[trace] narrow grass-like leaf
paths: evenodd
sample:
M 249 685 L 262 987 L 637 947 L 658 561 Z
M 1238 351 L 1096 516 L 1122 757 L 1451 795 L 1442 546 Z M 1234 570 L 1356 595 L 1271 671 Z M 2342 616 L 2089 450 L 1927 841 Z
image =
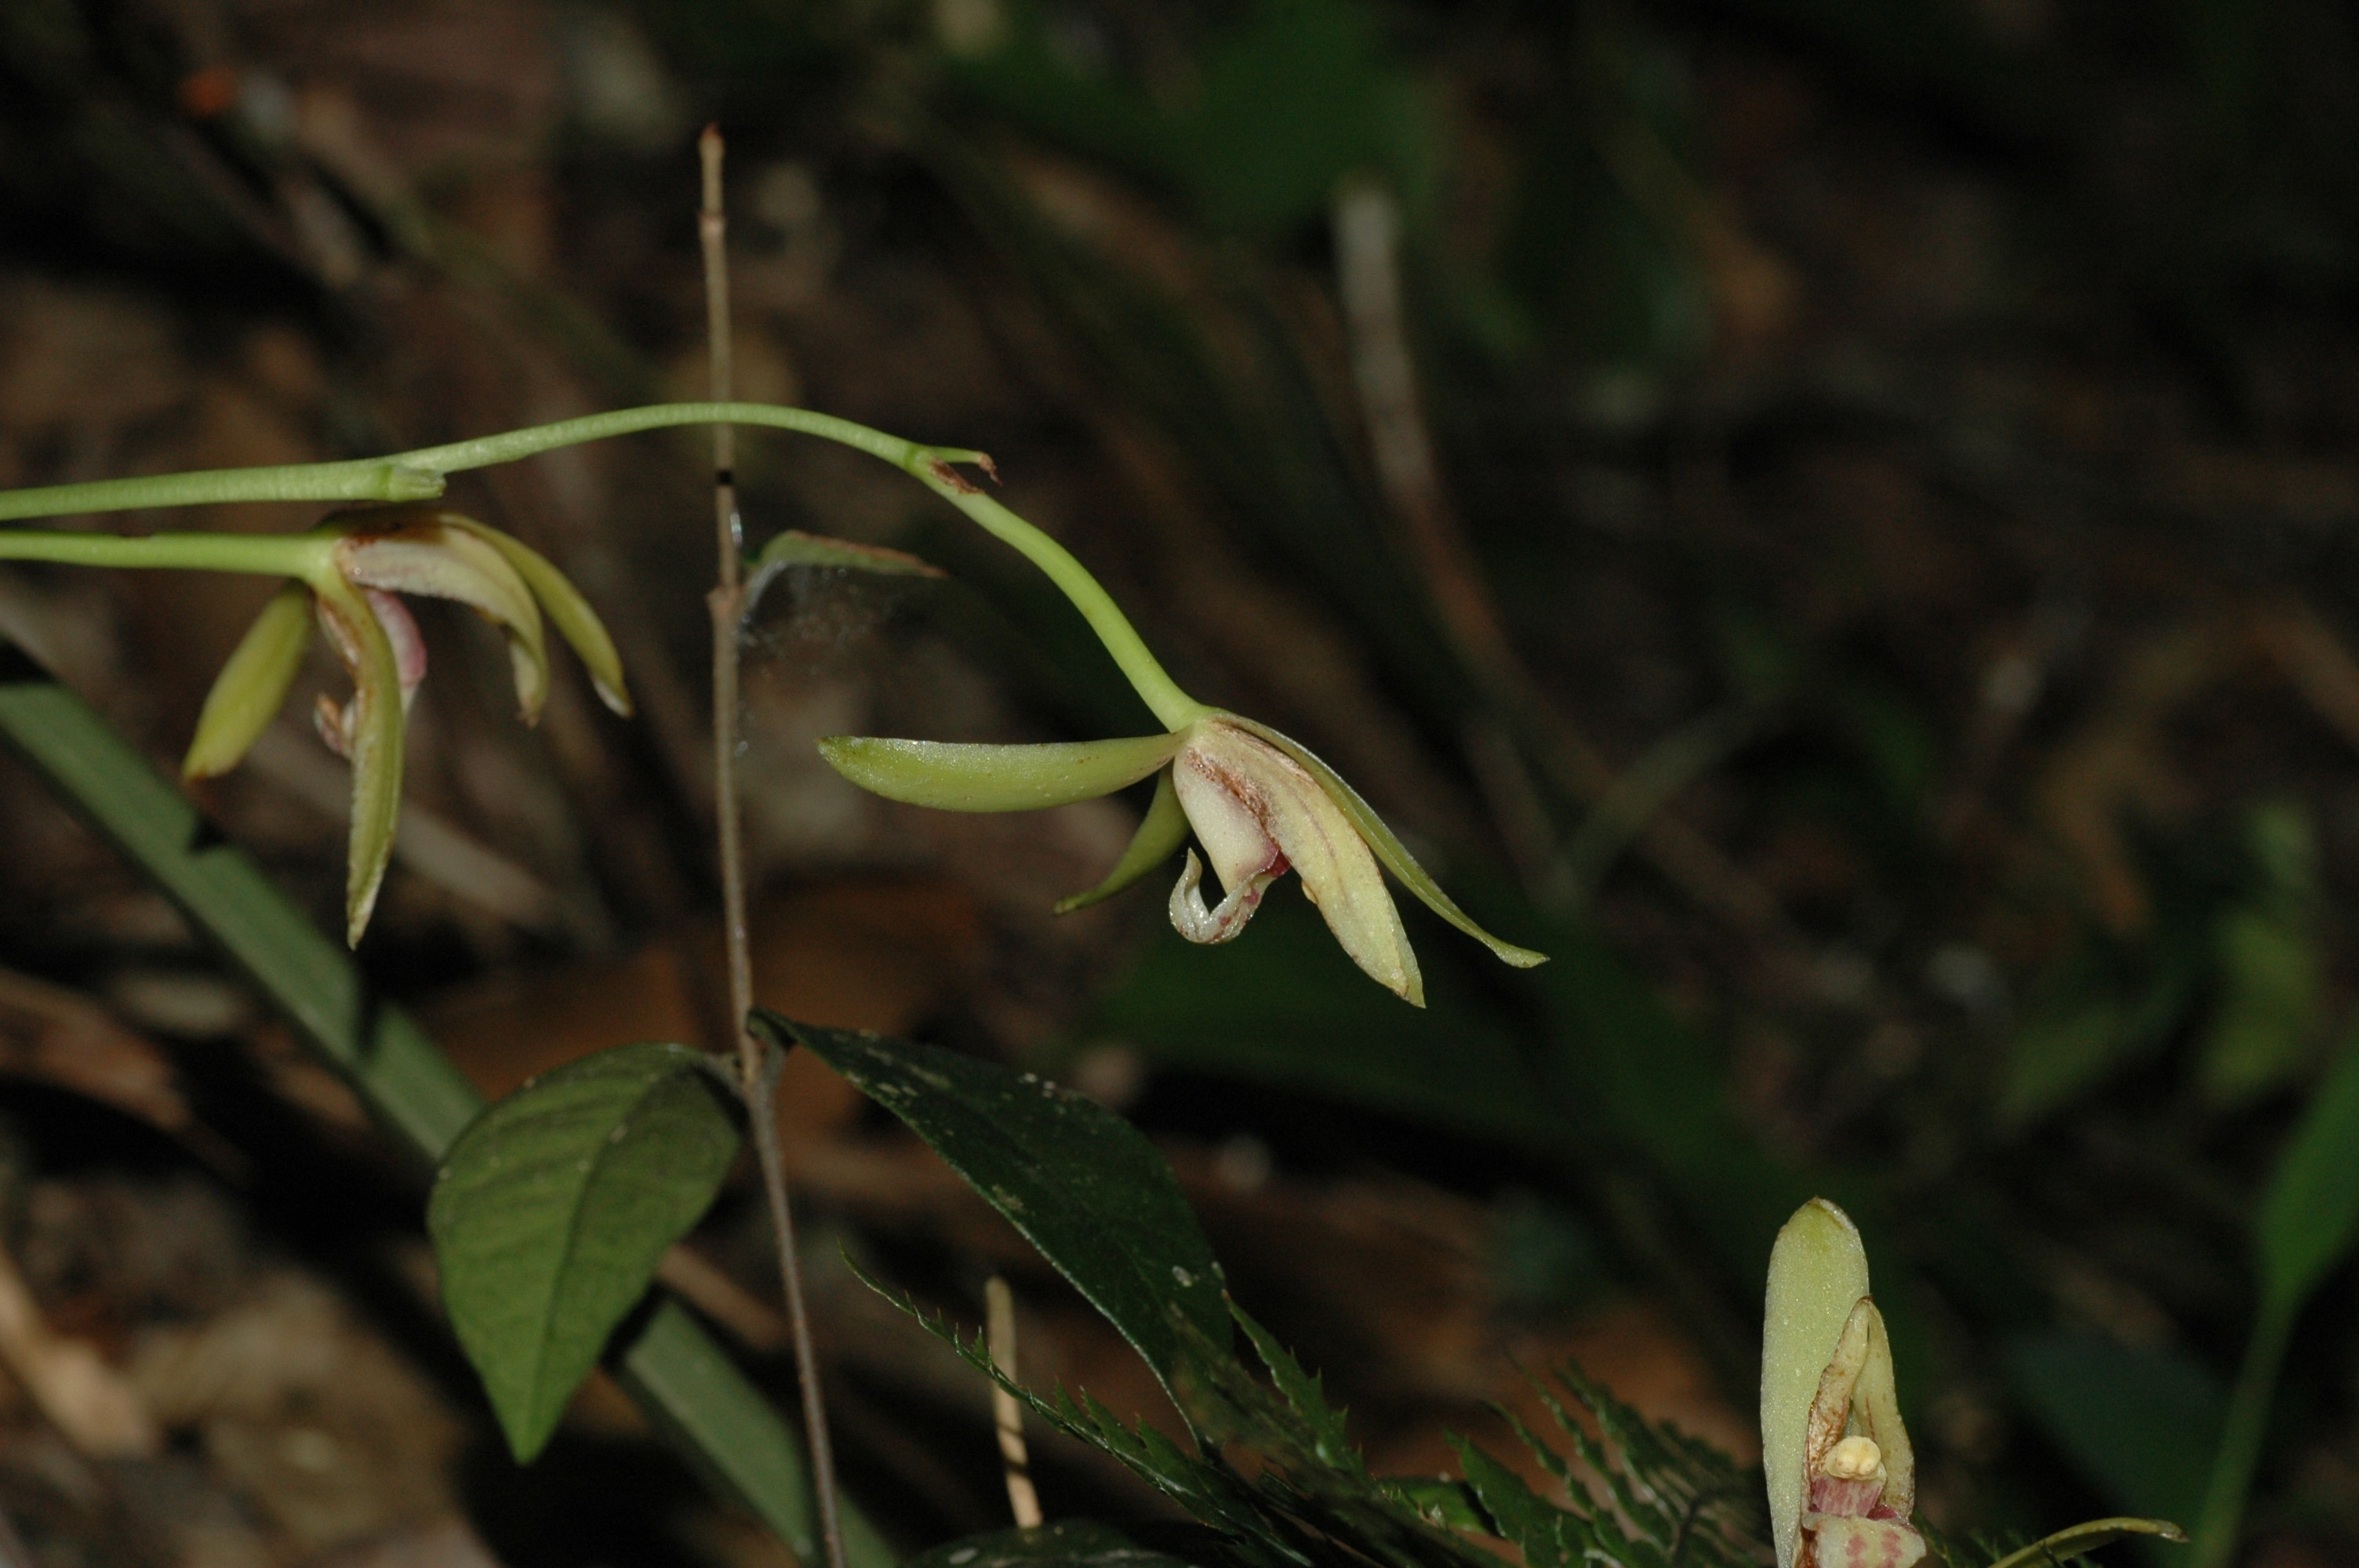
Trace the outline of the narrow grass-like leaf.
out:
M 1067 1277 L 1142 1355 L 1168 1389 L 1183 1363 L 1183 1343 L 1171 1317 L 1176 1313 L 1214 1344 L 1226 1345 L 1231 1330 L 1221 1270 L 1168 1164 L 1137 1130 L 1096 1102 L 1037 1077 L 930 1045 L 802 1024 L 757 1009 L 754 1026 L 780 1045 L 803 1044 L 911 1128 Z
M 528 1083 L 486 1111 L 455 1142 L 437 1181 L 428 1212 L 446 1308 L 519 1461 L 531 1459 L 544 1445 L 575 1390 L 594 1366 L 614 1327 L 645 1293 L 665 1250 L 692 1227 L 714 1198 L 740 1141 L 736 1120 L 700 1054 L 681 1045 L 651 1043 L 620 1046 L 568 1065 Z
M 96 712 L 6 641 L 0 639 L 0 739 L 165 894 L 289 1024 L 295 1037 L 351 1086 L 398 1144 L 430 1165 L 484 1108 L 480 1098 L 411 1018 L 372 990 L 352 957 L 325 935 Z M 805 1562 L 821 1551 L 811 1519 L 807 1471 L 798 1435 L 686 1309 L 668 1299 L 645 1319 L 615 1357 L 617 1375 L 658 1427 L 673 1437 L 692 1463 L 745 1503 Z M 843 1509 L 848 1556 L 854 1568 L 888 1568 L 897 1556 L 848 1498 Z
M 800 567 L 857 570 L 875 574 L 917 576 L 940 579 L 945 575 L 940 569 L 909 552 L 787 529 L 770 538 L 748 565 L 755 577 L 767 571 Z
M 2321 1087 L 2280 1158 L 2260 1206 L 2256 1237 L 2265 1297 L 2276 1310 L 2293 1313 L 2350 1250 L 2359 1233 L 2359 1038 L 2353 1039 Z

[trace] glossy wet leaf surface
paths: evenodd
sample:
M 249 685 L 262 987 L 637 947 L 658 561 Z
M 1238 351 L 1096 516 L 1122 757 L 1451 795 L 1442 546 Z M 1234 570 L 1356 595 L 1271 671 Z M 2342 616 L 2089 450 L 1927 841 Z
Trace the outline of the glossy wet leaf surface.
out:
M 908 1126 L 1039 1250 L 1111 1321 L 1169 1387 L 1184 1358 L 1175 1313 L 1217 1345 L 1226 1345 L 1230 1329 L 1220 1268 L 1167 1162 L 1136 1130 L 1093 1100 L 1038 1077 L 928 1044 L 801 1024 L 756 1009 L 756 1026 L 777 1042 L 806 1046 Z

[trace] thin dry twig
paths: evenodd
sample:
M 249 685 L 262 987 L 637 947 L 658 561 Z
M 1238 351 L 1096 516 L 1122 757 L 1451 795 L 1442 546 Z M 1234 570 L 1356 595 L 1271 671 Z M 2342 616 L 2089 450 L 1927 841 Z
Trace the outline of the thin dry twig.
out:
M 1042 1524 L 1043 1517 L 1035 1486 L 1029 1473 L 1028 1449 L 1021 1427 L 1021 1408 L 1016 1396 L 1006 1388 L 995 1382 L 992 1392 L 994 1418 L 1013 1516 L 1017 1528 L 1029 1529 Z M 1002 1376 L 1013 1381 L 1016 1375 L 1016 1334 L 1011 1289 L 1004 1277 L 993 1275 L 985 1285 L 987 1345 L 993 1362 Z
M 734 761 L 738 746 L 739 643 L 744 605 L 743 535 L 735 490 L 734 427 L 723 422 L 713 427 L 714 490 L 718 582 L 709 598 L 713 643 L 713 764 L 732 1032 L 735 1041 L 740 1081 L 772 1221 L 798 1373 L 817 1514 L 830 1568 L 847 1568 L 832 1451 L 802 1281 L 776 1117 L 776 1078 L 746 1022 L 752 1007 L 752 982 L 740 805 L 735 785 Z M 717 125 L 708 125 L 699 141 L 703 191 L 699 225 L 706 286 L 712 400 L 731 401 L 734 379 L 722 174 L 724 143 Z
M 1513 721 L 1541 771 L 1559 792 L 1593 807 L 1614 794 L 1614 771 L 1549 697 L 1516 653 L 1443 483 L 1421 402 L 1408 338 L 1399 273 L 1399 212 L 1393 195 L 1374 180 L 1348 183 L 1338 196 L 1334 214 L 1338 279 L 1354 375 L 1379 485 L 1397 519 L 1413 565 L 1429 592 L 1444 636 L 1497 710 Z M 1776 949 L 1796 946 L 1791 924 L 1770 892 L 1658 801 L 1635 830 L 1651 861 L 1701 906 Z M 1515 750 L 1492 740 L 1472 760 L 1538 898 L 1560 907 L 1572 903 L 1577 884 L 1560 848 L 1544 853 L 1519 803 L 1529 795 Z

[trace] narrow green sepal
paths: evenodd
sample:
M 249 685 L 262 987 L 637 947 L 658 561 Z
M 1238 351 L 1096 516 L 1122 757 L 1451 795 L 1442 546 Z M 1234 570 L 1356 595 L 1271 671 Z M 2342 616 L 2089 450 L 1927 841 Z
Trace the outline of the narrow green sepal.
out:
M 1486 946 L 1499 959 L 1516 968 L 1532 968 L 1548 961 L 1547 955 L 1506 942 L 1489 933 L 1465 914 L 1422 868 L 1375 811 L 1329 765 L 1299 742 L 1261 723 L 1229 712 L 1219 716 L 1270 744 L 1310 773 L 1359 832 L 1381 863 L 1401 884 L 1446 922 Z
M 311 590 L 302 582 L 288 582 L 271 597 L 223 665 L 206 699 L 182 766 L 183 776 L 190 780 L 218 776 L 236 767 L 283 705 L 310 645 L 312 622 Z
M 2146 1536 L 2173 1542 L 2184 1542 L 2189 1539 L 2181 1528 L 2169 1520 L 2125 1517 L 2091 1520 L 2062 1530 L 1999 1560 L 1992 1568 L 2048 1568 L 2130 1536 Z
M 347 915 L 349 946 L 356 947 L 367 925 L 390 860 L 399 815 L 406 736 L 397 660 L 386 633 L 360 594 L 339 579 L 329 579 L 318 590 L 326 622 L 355 682 L 347 740 L 353 781 L 348 849 Z
M 1180 733 L 1088 741 L 1034 744 L 971 744 L 866 737 L 830 737 L 817 743 L 827 762 L 852 783 L 890 799 L 938 809 L 981 812 L 1021 811 L 1063 805 L 1103 795 L 1143 779 L 1169 762 L 1183 742 Z
M 569 579 L 543 556 L 510 535 L 455 514 L 444 514 L 442 521 L 479 537 L 497 550 L 526 584 L 548 621 L 581 659 L 603 704 L 619 716 L 629 717 L 634 711 L 619 654 L 602 621 Z
M 1169 767 L 1158 774 L 1154 795 L 1142 822 L 1122 856 L 1104 880 L 1092 889 L 1060 899 L 1052 908 L 1060 915 L 1092 905 L 1130 887 L 1169 860 L 1184 843 L 1190 827 L 1179 798 Z

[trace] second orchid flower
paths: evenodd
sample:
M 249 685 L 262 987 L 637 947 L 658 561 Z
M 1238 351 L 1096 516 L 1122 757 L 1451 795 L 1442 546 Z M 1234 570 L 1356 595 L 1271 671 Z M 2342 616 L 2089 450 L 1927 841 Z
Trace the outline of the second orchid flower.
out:
M 208 696 L 182 770 L 191 779 L 219 775 L 239 763 L 282 706 L 306 655 L 315 618 L 353 684 L 353 698 L 341 706 L 322 696 L 314 719 L 324 741 L 351 762 L 353 779 L 346 899 L 348 938 L 356 945 L 370 918 L 389 860 L 398 817 L 408 706 L 426 670 L 426 646 L 402 594 L 459 601 L 500 626 L 507 640 L 522 720 L 537 723 L 549 684 L 544 622 L 553 625 L 582 660 L 603 701 L 619 714 L 632 710 L 618 656 L 607 632 L 579 592 L 547 559 L 510 536 L 439 505 L 420 503 L 332 515 L 310 535 L 302 570 L 270 600 L 223 668 Z

